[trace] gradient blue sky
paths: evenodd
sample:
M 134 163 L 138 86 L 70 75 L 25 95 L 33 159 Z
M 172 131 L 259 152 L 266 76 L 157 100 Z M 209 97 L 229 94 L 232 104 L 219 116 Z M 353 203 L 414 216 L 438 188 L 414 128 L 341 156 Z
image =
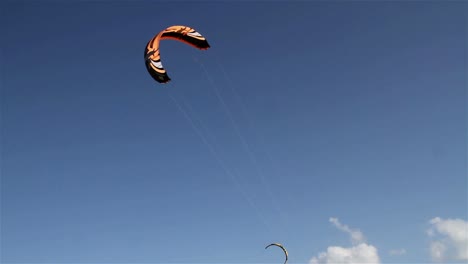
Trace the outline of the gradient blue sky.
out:
M 304 263 L 331 245 L 350 246 L 349 237 L 329 223 L 330 216 L 361 230 L 371 244 L 378 248 L 382 262 L 429 262 L 428 239 L 425 233 L 428 221 L 434 217 L 467 219 L 467 95 L 467 3 L 460 1 L 391 1 L 385 2 L 353 1 L 257 1 L 192 1 L 10 1 L 1 3 L 2 51 L 1 108 L 1 263 L 130 263 L 145 262 L 214 263 L 281 262 L 283 257 L 279 250 L 263 248 L 270 242 L 281 242 L 289 249 L 291 263 Z M 173 81 L 166 86 L 156 83 L 146 72 L 143 61 L 143 49 L 148 40 L 164 28 L 173 24 L 191 25 L 206 36 L 212 47 L 209 51 L 199 51 L 175 41 L 163 41 L 161 49 L 163 63 Z M 389 256 L 388 249 L 406 248 L 406 256 Z

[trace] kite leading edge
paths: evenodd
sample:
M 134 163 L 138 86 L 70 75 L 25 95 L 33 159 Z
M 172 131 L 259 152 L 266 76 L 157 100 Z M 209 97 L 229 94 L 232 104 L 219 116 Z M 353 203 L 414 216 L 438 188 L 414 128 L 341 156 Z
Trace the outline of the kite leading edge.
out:
M 285 260 L 284 264 L 286 264 L 288 260 L 288 253 L 286 249 L 285 250 L 284 246 L 278 243 L 273 243 L 269 245 L 264 248 L 266 249 L 271 246 L 275 246 L 280 247 L 283 251 L 285 255 Z
M 153 79 L 160 83 L 166 83 L 171 80 L 162 64 L 161 60 L 160 51 L 159 49 L 161 40 L 170 39 L 182 42 L 198 49 L 203 50 L 207 50 L 210 46 L 204 36 L 203 36 L 193 28 L 186 26 L 178 25 L 174 25 L 176 26 L 171 26 L 160 32 L 149 41 L 146 46 L 144 55 L 146 68 Z

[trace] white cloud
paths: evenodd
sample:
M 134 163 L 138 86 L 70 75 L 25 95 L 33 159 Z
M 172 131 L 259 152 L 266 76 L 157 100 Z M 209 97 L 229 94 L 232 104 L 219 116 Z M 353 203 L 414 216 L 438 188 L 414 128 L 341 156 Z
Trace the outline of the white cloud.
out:
M 330 218 L 329 221 L 334 224 L 337 228 L 351 235 L 352 243 L 355 245 L 360 243 L 364 243 L 366 239 L 360 230 L 354 229 L 354 230 L 350 228 L 346 225 L 341 224 L 337 218 Z
M 333 263 L 352 264 L 357 263 L 376 264 L 380 263 L 380 259 L 378 255 L 378 249 L 372 245 L 365 243 L 365 238 L 361 231 L 356 229 L 352 229 L 345 225 L 341 224 L 337 218 L 330 218 L 329 221 L 335 225 L 338 229 L 350 235 L 353 245 L 352 247 L 345 248 L 347 247 L 332 246 L 328 247 L 326 252 L 322 252 L 318 254 L 318 256 L 314 257 L 310 260 L 310 264 L 329 264 Z
M 468 222 L 461 219 L 442 219 L 438 217 L 431 219 L 430 221 L 431 226 L 427 232 L 430 237 L 439 238 L 431 242 L 430 251 L 431 256 L 434 261 L 461 260 L 468 261 Z
M 327 252 L 320 253 L 317 257 L 313 257 L 310 261 L 310 264 L 316 264 L 341 263 L 345 264 L 360 263 L 372 264 L 376 263 L 380 263 L 377 249 L 373 246 L 365 243 L 360 244 L 352 247 L 346 248 L 335 246 L 331 246 L 327 248 Z
M 393 249 L 389 251 L 389 254 L 393 256 L 397 256 L 406 254 L 406 250 L 404 249 Z
M 433 261 L 441 262 L 443 259 L 445 252 L 446 248 L 444 244 L 439 241 L 433 241 L 435 242 L 431 242 L 430 249 L 431 257 Z

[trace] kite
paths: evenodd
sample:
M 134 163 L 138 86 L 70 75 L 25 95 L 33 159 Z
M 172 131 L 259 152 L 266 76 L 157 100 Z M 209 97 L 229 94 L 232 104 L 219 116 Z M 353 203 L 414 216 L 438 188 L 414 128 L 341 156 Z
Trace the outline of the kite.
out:
M 286 259 L 285 260 L 284 264 L 286 264 L 286 263 L 288 260 L 288 253 L 286 249 L 285 249 L 283 245 L 277 243 L 273 243 L 269 245 L 264 248 L 266 249 L 271 246 L 275 246 L 279 247 L 284 251 Z
M 149 41 L 146 46 L 144 55 L 146 68 L 153 79 L 160 83 L 166 83 L 171 80 L 162 64 L 161 60 L 160 51 L 159 49 L 161 40 L 170 39 L 179 41 L 201 50 L 207 50 L 210 46 L 205 38 L 198 32 L 193 28 L 186 26 L 179 25 L 175 25 L 167 28 L 160 32 Z

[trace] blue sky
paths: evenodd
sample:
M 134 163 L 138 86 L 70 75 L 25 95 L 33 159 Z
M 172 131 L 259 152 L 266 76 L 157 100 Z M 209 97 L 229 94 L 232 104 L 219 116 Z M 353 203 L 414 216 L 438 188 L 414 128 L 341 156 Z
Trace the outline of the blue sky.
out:
M 313 258 L 324 263 L 337 256 L 332 247 L 349 250 L 364 244 L 377 250 L 380 263 L 434 262 L 443 247 L 454 247 L 443 252 L 444 262 L 457 253 L 456 246 L 468 242 L 468 238 L 456 240 L 452 233 L 466 234 L 467 208 L 467 94 L 467 2 L 339 1 L 209 1 L 191 2 L 173 1 L 2 1 L 1 8 L 2 45 L 1 112 L 1 262 L 10 263 L 282 263 L 282 251 L 264 247 L 273 241 L 285 244 L 292 263 L 307 263 Z M 177 24 L 193 26 L 207 38 L 212 48 L 203 52 L 172 40 L 161 43 L 162 61 L 173 81 L 165 86 L 155 82 L 144 68 L 143 50 L 147 41 L 164 28 Z M 366 238 L 352 242 L 349 238 L 358 233 Z M 399 249 L 403 255 L 388 253 Z

